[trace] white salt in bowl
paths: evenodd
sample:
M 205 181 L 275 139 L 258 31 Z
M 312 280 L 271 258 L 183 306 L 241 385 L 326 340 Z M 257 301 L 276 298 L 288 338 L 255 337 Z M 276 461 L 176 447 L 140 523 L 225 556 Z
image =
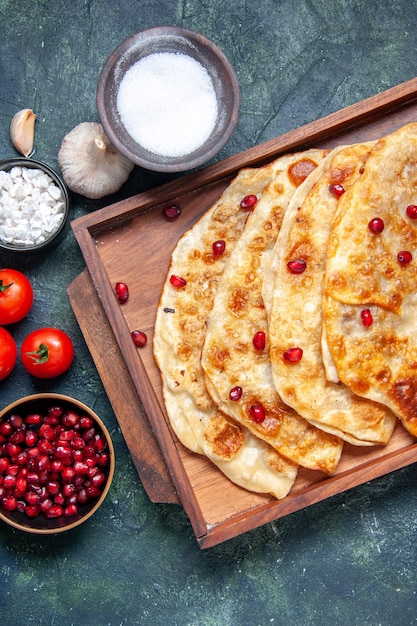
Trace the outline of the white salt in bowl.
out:
M 29 158 L 11 158 L 0 162 L 0 249 L 7 250 L 12 252 L 33 253 L 42 252 L 59 243 L 65 234 L 68 223 L 70 207 L 70 200 L 68 191 L 62 179 L 45 163 Z
M 136 34 L 127 39 L 112 52 L 100 73 L 96 97 L 97 107 L 101 123 L 109 139 L 118 151 L 136 164 L 150 170 L 164 172 L 179 172 L 195 168 L 205 163 L 215 156 L 228 141 L 234 130 L 238 119 L 240 103 L 240 93 L 238 81 L 231 65 L 221 50 L 212 42 L 198 33 L 177 27 L 156 27 Z

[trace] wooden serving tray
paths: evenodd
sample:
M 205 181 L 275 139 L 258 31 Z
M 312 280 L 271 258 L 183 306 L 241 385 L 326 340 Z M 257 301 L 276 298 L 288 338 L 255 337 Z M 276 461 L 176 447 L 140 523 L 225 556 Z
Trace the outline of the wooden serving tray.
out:
M 172 251 L 180 235 L 193 224 L 218 197 L 241 167 L 258 167 L 282 154 L 312 147 L 329 147 L 353 142 L 374 140 L 408 122 L 417 120 L 417 78 L 220 162 L 159 187 L 114 204 L 73 221 L 72 228 L 84 256 L 91 279 L 91 286 L 103 309 L 112 340 L 117 344 L 121 359 L 103 380 L 111 401 L 117 387 L 119 396 L 115 412 L 139 471 L 141 453 L 137 448 L 145 431 L 155 437 L 177 494 L 190 519 L 200 548 L 207 548 L 348 489 L 417 461 L 417 444 L 399 423 L 388 445 L 384 447 L 362 448 L 345 444 L 342 459 L 335 474 L 329 477 L 317 472 L 301 469 L 290 494 L 280 502 L 267 495 L 250 493 L 232 483 L 206 459 L 187 450 L 180 444 L 170 428 L 162 398 L 160 376 L 152 354 L 153 327 L 161 290 L 166 277 Z M 97 347 L 92 345 L 86 325 L 91 301 L 87 298 L 84 306 L 78 299 L 75 312 L 83 327 L 87 342 L 98 360 Z M 117 280 L 128 283 L 130 295 L 126 304 L 120 306 L 115 298 L 113 289 Z M 141 414 L 128 408 L 133 389 L 137 393 L 149 419 L 150 429 L 145 426 Z M 168 223 L 162 215 L 163 207 L 174 202 L 182 208 L 180 219 Z M 130 334 L 136 328 L 148 334 L 148 345 L 139 349 L 133 343 Z M 168 488 L 165 496 L 172 502 L 172 491 Z M 123 405 L 123 396 L 125 388 L 130 394 Z

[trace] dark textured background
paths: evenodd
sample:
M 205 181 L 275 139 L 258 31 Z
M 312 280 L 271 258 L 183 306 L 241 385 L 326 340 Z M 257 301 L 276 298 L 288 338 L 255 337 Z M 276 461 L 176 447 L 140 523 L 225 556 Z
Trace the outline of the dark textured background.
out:
M 0 525 L 0 621 L 2 625 L 107 626 L 162 624 L 183 626 L 263 625 L 399 626 L 417 624 L 416 523 L 416 468 L 415 464 L 206 551 L 199 550 L 188 520 L 180 506 L 151 504 L 141 485 L 100 380 L 66 296 L 66 287 L 86 266 L 71 230 L 61 246 L 51 253 L 23 260 L 0 253 L 0 266 L 11 265 L 27 273 L 34 284 L 35 303 L 29 317 L 13 329 L 18 344 L 27 333 L 38 326 L 55 325 L 69 332 L 76 346 L 76 359 L 70 371 L 54 383 L 35 383 L 19 366 L 0 386 L 1 406 L 23 395 L 45 389 L 71 394 L 93 407 L 103 417 L 114 439 L 117 458 L 115 479 L 104 505 L 87 524 L 65 535 L 38 539 Z M 235 67 L 241 88 L 242 106 L 237 130 L 218 158 L 233 154 L 414 77 L 417 72 L 416 0 L 351 0 L 203 0 L 0 0 L 0 158 L 16 155 L 9 138 L 9 123 L 17 110 L 31 107 L 37 112 L 35 157 L 57 169 L 57 153 L 64 135 L 80 122 L 97 120 L 95 92 L 99 71 L 110 53 L 123 39 L 144 28 L 160 25 L 177 25 L 202 32 L 220 46 Z M 165 176 L 136 169 L 118 195 L 95 202 L 73 197 L 73 218 L 166 181 Z

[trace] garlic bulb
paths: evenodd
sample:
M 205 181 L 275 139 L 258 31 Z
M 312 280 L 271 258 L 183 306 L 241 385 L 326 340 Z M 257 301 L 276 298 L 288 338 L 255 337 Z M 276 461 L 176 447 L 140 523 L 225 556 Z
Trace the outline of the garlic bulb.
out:
M 14 147 L 24 156 L 27 157 L 32 153 L 34 142 L 34 130 L 36 115 L 31 109 L 22 109 L 15 114 L 10 125 L 10 137 Z
M 91 199 L 98 199 L 117 191 L 127 179 L 134 166 L 132 162 L 115 150 L 105 133 L 101 124 L 93 122 L 83 122 L 71 130 L 63 139 L 58 155 L 58 162 L 66 185 L 74 192 Z

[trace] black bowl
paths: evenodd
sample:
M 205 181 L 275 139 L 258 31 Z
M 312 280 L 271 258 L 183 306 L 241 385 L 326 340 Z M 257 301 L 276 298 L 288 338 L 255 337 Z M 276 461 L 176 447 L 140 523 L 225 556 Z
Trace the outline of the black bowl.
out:
M 11 158 L 0 161 L 0 171 L 10 172 L 15 167 L 40 170 L 49 176 L 51 180 L 58 188 L 61 192 L 62 201 L 64 204 L 64 209 L 61 220 L 53 232 L 47 234 L 42 242 L 26 245 L 18 243 L 9 242 L 2 239 L 0 233 L 0 249 L 24 253 L 33 252 L 31 253 L 41 252 L 55 246 L 62 240 L 66 233 L 69 219 L 70 205 L 70 199 L 68 191 L 63 181 L 53 169 L 43 162 L 29 158 Z

